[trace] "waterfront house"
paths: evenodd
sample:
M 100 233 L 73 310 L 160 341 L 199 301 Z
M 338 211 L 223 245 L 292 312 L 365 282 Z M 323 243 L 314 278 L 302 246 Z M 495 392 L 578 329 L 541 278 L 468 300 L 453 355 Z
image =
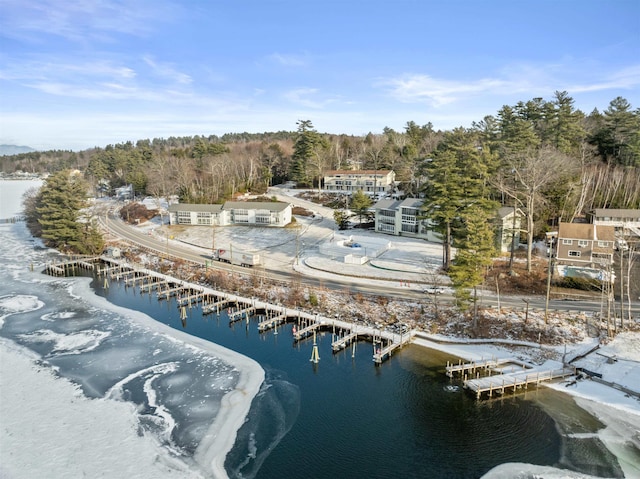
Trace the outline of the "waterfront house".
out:
M 628 235 L 633 236 L 640 237 L 640 209 L 614 209 L 603 208 L 595 209 L 589 213 L 588 217 L 591 223 L 597 225 L 602 225 L 613 226 L 620 237 L 623 237 Z
M 615 241 L 615 231 L 612 225 L 600 225 L 581 223 L 561 223 L 558 230 L 556 259 L 558 272 L 564 276 L 580 276 L 597 278 L 601 276 L 603 271 L 609 271 L 613 263 L 613 257 Z

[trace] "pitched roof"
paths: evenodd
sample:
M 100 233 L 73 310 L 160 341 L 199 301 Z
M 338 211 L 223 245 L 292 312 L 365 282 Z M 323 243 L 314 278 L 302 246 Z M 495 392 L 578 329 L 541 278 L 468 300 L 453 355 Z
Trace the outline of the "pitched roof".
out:
M 183 203 L 173 204 L 169 206 L 169 211 L 172 212 L 182 211 L 199 212 L 220 212 L 223 210 L 244 209 L 257 210 L 265 210 L 279 212 L 285 210 L 289 205 L 288 203 L 280 202 L 252 202 L 228 201 L 223 204 L 225 205 L 215 204 L 189 204 Z
M 168 207 L 170 212 L 186 211 L 199 212 L 220 212 L 222 209 L 222 205 L 218 204 L 196 204 L 178 203 L 176 204 L 172 204 Z
M 505 206 L 506 207 L 502 207 L 497 210 L 497 215 L 499 219 L 503 219 L 513 214 L 514 208 Z M 518 208 L 516 208 L 517 217 L 518 216 L 522 216 L 524 215 L 522 211 Z
M 232 201 L 228 201 L 224 203 L 223 209 L 227 210 L 234 209 L 261 210 L 266 210 L 270 211 L 279 212 L 284 210 L 290 206 L 289 203 L 281 202 L 252 202 Z
M 597 218 L 603 217 L 616 218 L 635 218 L 640 219 L 640 209 L 616 209 L 600 208 L 593 210 L 593 215 Z
M 561 222 L 559 226 L 558 237 L 560 239 L 596 240 L 609 241 L 615 241 L 615 227 L 608 225 L 598 225 L 582 223 L 563 223 Z
M 373 205 L 373 208 L 377 210 L 381 209 L 388 210 L 392 210 L 396 211 L 403 207 L 414 208 L 419 208 L 423 205 L 424 200 L 417 198 L 407 198 L 403 200 L 385 199 L 380 200 Z

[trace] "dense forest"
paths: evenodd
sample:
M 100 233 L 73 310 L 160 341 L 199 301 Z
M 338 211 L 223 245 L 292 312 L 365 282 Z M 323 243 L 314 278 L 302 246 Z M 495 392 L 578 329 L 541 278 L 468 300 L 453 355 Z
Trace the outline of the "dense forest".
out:
M 59 150 L 0 157 L 2 171 L 9 173 L 16 171 L 51 173 L 68 169 L 80 171 L 97 194 L 107 194 L 122 185 L 133 184 L 136 193 L 155 196 L 178 195 L 182 201 L 200 203 L 222 202 L 237 192 L 263 192 L 270 185 L 292 180 L 302 187 L 317 187 L 326 170 L 352 168 L 395 170 L 400 190 L 408 196 L 426 195 L 425 208 L 445 222 L 463 198 L 480 195 L 493 203 L 487 205 L 516 203 L 531 214 L 530 221 L 539 223 L 528 230 L 539 232 L 549 222 L 573 220 L 592 208 L 640 208 L 640 111 L 623 98 L 615 98 L 602 113 L 596 109 L 587 115 L 574 107 L 574 101 L 567 92 L 556 92 L 550 100 L 539 98 L 502 107 L 498 112 L 473 123 L 471 127 L 447 131 L 435 130 L 429 122 L 423 126 L 409 120 L 402 132 L 385 127 L 382 132 L 358 136 L 318 133 L 309 120 L 300 120 L 295 131 L 146 139 L 76 152 Z M 442 200 L 443 195 L 451 200 L 448 206 Z
M 495 231 L 491 222 L 501 204 L 522 210 L 525 218 L 524 231 L 527 245 L 527 271 L 531 272 L 534 238 L 555 227 L 559 221 L 572 222 L 594 208 L 640 208 L 640 111 L 618 96 L 601 112 L 596 109 L 587 115 L 576 108 L 568 92 L 556 92 L 550 100 L 539 98 L 502 107 L 498 112 L 473 123 L 470 128 L 459 127 L 449 131 L 434 130 L 432 124 L 419 125 L 409 120 L 402 132 L 386 127 L 382 133 L 355 136 L 318 133 L 309 120 L 299 120 L 295 132 L 249 133 L 142 140 L 76 152 L 66 151 L 33 152 L 2 157 L 2 169 L 6 174 L 18 170 L 54 174 L 41 191 L 28 198 L 30 223 L 53 246 L 84 252 L 99 251 L 103 243 L 94 224 L 75 225 L 82 205 L 64 203 L 81 196 L 78 189 L 85 185 L 97 195 L 111 194 L 116 187 L 132 184 L 137 195 L 178 196 L 183 203 L 219 203 L 239 192 L 263 193 L 270 185 L 292 180 L 302 188 L 320 188 L 325 171 L 339 169 L 393 170 L 403 195 L 424 198 L 422 211 L 444 237 L 444 268 L 452 280 L 460 305 L 476 304 L 477 289 L 495 255 Z M 335 221 L 342 223 L 347 217 L 338 210 Z M 457 247 L 456 257 L 452 258 L 451 247 Z

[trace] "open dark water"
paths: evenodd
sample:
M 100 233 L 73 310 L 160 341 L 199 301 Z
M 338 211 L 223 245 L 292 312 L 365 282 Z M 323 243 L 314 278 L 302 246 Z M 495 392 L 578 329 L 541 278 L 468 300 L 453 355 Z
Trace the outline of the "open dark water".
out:
M 451 384 L 443 372 L 447 359 L 455 359 L 442 353 L 416 346 L 408 346 L 380 366 L 373 366 L 371 343 L 358 342 L 354 359 L 351 349 L 333 355 L 331 351 L 331 333 L 318 335 L 320 362 L 316 365 L 310 362 L 312 338 L 294 345 L 290 324 L 274 332 L 258 333 L 256 320 L 229 325 L 226 314 L 203 316 L 199 307 L 191 308 L 184 329 L 174 301 L 157 301 L 156 295 L 140 295 L 138 291 L 114 281 L 108 290 L 102 290 L 101 281 L 94 281 L 97 292 L 116 304 L 144 312 L 161 322 L 242 353 L 258 361 L 268 373 L 266 383 L 254 402 L 248 420 L 239 433 L 234 449 L 227 458 L 226 467 L 231 477 L 282 478 L 478 478 L 495 466 L 507 462 L 520 462 L 544 465 L 558 465 L 561 452 L 561 439 L 552 419 L 537 405 L 527 399 L 549 391 L 529 391 L 526 396 L 507 396 L 502 400 L 477 401 L 462 390 L 451 392 L 444 387 Z

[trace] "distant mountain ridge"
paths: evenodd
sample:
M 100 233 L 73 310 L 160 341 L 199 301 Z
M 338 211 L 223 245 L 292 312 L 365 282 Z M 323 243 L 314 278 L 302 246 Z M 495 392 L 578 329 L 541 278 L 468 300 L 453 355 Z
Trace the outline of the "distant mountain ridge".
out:
M 37 150 L 27 146 L 10 145 L 4 144 L 0 144 L 0 156 L 16 155 L 17 154 L 32 152 Z

